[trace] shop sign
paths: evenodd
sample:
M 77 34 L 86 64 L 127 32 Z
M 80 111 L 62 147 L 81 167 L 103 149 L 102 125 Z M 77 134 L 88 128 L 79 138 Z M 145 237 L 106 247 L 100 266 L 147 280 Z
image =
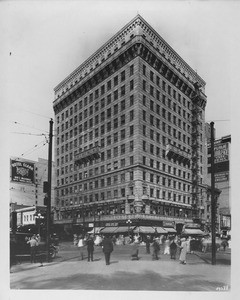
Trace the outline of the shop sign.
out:
M 172 221 L 163 221 L 163 227 L 170 227 L 175 226 L 175 221 L 170 222 Z
M 104 226 L 109 227 L 114 227 L 118 226 L 118 223 L 110 222 L 104 224 L 106 225 Z
M 214 145 L 214 160 L 215 164 L 226 161 L 230 160 L 229 159 L 229 150 L 228 143 L 220 143 L 222 144 Z
M 225 182 L 229 180 L 229 176 L 228 172 L 225 172 L 221 173 L 216 173 L 215 176 L 215 182 Z
M 11 177 L 12 181 L 26 183 L 30 183 L 30 184 L 34 183 L 34 163 L 28 162 L 23 161 L 11 160 Z

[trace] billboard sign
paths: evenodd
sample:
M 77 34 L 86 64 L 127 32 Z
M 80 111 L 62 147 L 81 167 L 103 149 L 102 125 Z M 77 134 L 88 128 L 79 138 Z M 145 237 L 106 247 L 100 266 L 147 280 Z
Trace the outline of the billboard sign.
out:
M 26 183 L 30 183 L 30 184 L 34 183 L 34 163 L 22 161 L 15 160 L 11 160 L 11 177 L 12 181 L 17 182 Z

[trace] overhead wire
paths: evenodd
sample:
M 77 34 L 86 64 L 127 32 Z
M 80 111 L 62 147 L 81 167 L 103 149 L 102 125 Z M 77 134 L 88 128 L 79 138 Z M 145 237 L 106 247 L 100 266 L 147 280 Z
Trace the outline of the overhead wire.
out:
M 19 125 L 20 125 L 34 129 L 39 131 L 48 133 L 48 131 L 37 128 L 32 126 L 17 122 L 18 121 L 12 121 L 12 123 Z

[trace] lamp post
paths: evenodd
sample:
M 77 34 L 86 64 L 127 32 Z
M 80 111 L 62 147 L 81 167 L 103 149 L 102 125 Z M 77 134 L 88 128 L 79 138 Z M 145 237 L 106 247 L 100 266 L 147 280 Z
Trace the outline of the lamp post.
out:
M 130 236 L 130 225 L 132 222 L 129 218 L 126 222 L 126 223 L 128 226 L 128 236 Z
M 44 219 L 44 216 L 41 215 L 41 213 L 39 213 L 34 217 L 37 219 L 38 229 L 38 233 L 40 236 L 40 229 L 41 223 L 41 219 Z

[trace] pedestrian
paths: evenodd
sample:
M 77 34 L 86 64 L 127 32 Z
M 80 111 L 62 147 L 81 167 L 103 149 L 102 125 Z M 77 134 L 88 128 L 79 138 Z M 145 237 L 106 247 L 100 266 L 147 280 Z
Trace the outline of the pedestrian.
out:
M 165 254 L 170 254 L 170 246 L 169 248 L 170 244 L 170 241 L 168 237 L 167 238 L 165 242 L 164 253 Z
M 139 260 L 139 255 L 138 257 L 139 251 L 139 247 L 138 243 L 133 243 L 132 247 L 131 258 L 133 260 Z
M 30 244 L 30 259 L 31 263 L 36 263 L 36 256 L 38 243 L 36 239 L 36 237 L 34 234 L 27 242 L 27 244 Z
M 102 243 L 103 253 L 104 251 L 106 265 L 109 265 L 110 263 L 110 256 L 113 250 L 113 244 L 111 238 L 109 236 L 105 236 Z
M 94 243 L 92 236 L 90 236 L 87 240 L 86 242 L 88 255 L 88 262 L 91 261 L 93 261 Z
M 160 246 L 156 238 L 155 237 L 152 245 L 153 249 L 153 260 L 157 260 L 159 259 L 158 255 L 160 250 Z
M 176 259 L 177 245 L 174 240 L 170 243 L 170 251 L 171 259 L 175 259 L 174 260 Z
M 147 236 L 145 241 L 146 247 L 146 253 L 149 254 L 150 254 L 150 240 L 149 236 Z
M 182 264 L 186 264 L 186 260 L 187 248 L 187 243 L 186 238 L 182 238 L 181 240 L 181 244 L 180 248 L 181 250 L 179 260 L 181 265 Z
M 84 253 L 85 241 L 82 235 L 80 235 L 79 238 L 78 245 L 77 245 L 80 251 L 80 257 L 82 261 L 84 258 Z

